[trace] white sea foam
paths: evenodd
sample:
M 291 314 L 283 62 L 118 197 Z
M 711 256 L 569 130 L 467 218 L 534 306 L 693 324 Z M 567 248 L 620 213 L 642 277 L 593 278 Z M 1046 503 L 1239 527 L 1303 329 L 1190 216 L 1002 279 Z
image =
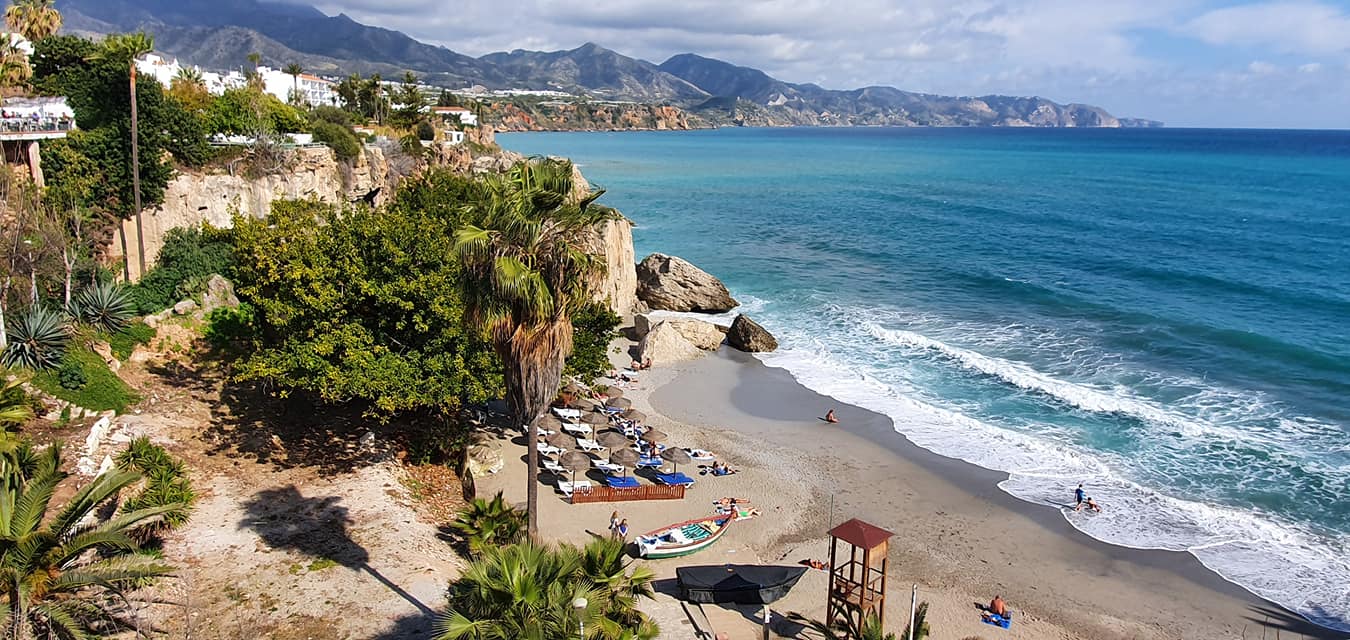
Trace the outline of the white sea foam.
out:
M 780 351 L 759 356 L 767 365 L 784 368 L 809 389 L 891 416 L 898 431 L 923 448 L 1010 475 L 998 487 L 1012 495 L 1032 503 L 1062 507 L 1078 482 L 1086 482 L 1092 496 L 1108 507 L 1103 513 L 1063 512 L 1073 527 L 1101 541 L 1121 546 L 1189 552 L 1221 577 L 1325 625 L 1350 631 L 1350 564 L 1346 559 L 1350 543 L 1264 513 L 1215 506 L 1164 494 L 1126 479 L 1110 452 L 1086 451 L 1066 442 L 1003 428 L 922 399 L 923 390 L 906 381 L 903 361 L 886 357 L 895 347 L 932 353 L 963 367 L 1087 411 L 1121 414 L 1174 431 L 1190 440 L 1217 442 L 1256 437 L 1264 444 L 1289 445 L 1296 441 L 1273 430 L 1257 434 L 1217 423 L 1213 418 L 1268 417 L 1272 411 L 1258 399 L 1200 385 L 1184 405 L 1206 418 L 1188 415 L 1133 395 L 1126 385 L 1101 388 L 1062 380 L 1019 363 L 956 347 L 916 332 L 884 328 L 877 322 L 878 312 L 833 308 L 827 319 L 800 320 L 797 327 L 768 323 L 785 345 Z M 1089 362 L 1087 369 L 1118 362 L 1068 343 L 1067 364 Z M 980 339 L 995 344 L 1026 337 L 1024 327 L 1008 326 L 983 333 Z M 1296 434 L 1328 436 L 1336 430 L 1318 421 L 1290 419 L 1298 423 Z M 1311 470 L 1335 472 L 1332 477 L 1344 477 L 1345 467 Z M 869 336 L 877 344 L 863 346 Z

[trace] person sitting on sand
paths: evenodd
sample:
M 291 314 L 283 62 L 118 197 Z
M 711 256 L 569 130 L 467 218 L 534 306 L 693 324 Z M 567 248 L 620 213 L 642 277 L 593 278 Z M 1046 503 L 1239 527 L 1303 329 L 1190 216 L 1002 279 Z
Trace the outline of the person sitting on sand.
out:
M 823 419 L 829 423 L 838 423 L 839 421 L 835 414 L 834 409 L 828 410 Z
M 724 476 L 737 473 L 737 470 L 731 468 L 725 464 L 721 464 L 715 461 L 713 464 L 711 473 L 715 476 Z
M 1001 597 L 1001 595 L 996 595 L 994 599 L 991 602 L 987 610 L 991 614 L 1002 616 L 1006 616 L 1007 610 L 1006 603 Z

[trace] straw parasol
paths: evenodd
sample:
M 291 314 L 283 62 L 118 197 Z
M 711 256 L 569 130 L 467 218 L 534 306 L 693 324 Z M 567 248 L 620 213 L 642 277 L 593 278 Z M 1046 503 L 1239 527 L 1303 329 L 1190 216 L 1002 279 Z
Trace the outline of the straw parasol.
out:
M 545 442 L 550 445 L 564 450 L 568 450 L 576 448 L 577 442 L 573 436 L 562 432 L 557 432 L 545 438 Z
M 611 430 L 602 432 L 597 436 L 596 440 L 600 445 L 610 449 L 627 448 L 630 443 L 629 439 L 622 434 Z
M 641 439 L 647 442 L 654 443 L 658 443 L 667 439 L 669 437 L 663 432 L 656 429 L 651 429 L 643 433 Z
M 609 417 L 600 412 L 587 412 L 581 417 L 581 421 L 588 424 L 597 425 L 609 424 Z
M 584 411 L 591 411 L 602 405 L 595 400 L 587 397 L 577 396 L 569 403 L 569 407 L 572 408 Z
M 575 394 L 581 392 L 582 388 L 574 381 L 570 381 L 562 388 L 561 392 L 567 394 Z
M 672 463 L 677 473 L 678 471 L 678 464 L 692 464 L 692 459 L 687 452 L 683 449 L 675 447 L 669 447 L 661 453 L 661 458 Z
M 626 419 L 637 422 L 641 422 L 646 419 L 646 415 L 643 413 L 635 409 L 629 408 L 622 412 L 621 416 Z
M 606 406 L 622 409 L 628 409 L 632 407 L 632 401 L 626 398 L 618 397 L 620 398 L 611 398 L 606 401 Z
M 561 421 L 550 412 L 539 415 L 534 421 L 534 426 L 541 430 L 558 431 L 561 427 Z
M 559 464 L 572 472 L 572 481 L 575 482 L 575 473 L 578 471 L 584 471 L 590 468 L 592 461 L 591 457 L 584 453 L 577 451 L 571 451 L 563 454 L 560 458 Z
M 640 457 L 636 451 L 630 448 L 613 449 L 609 457 L 611 463 L 620 465 L 624 467 L 626 476 L 627 469 L 631 468 L 636 464 Z
M 616 386 L 611 385 L 606 387 L 602 391 L 603 395 L 604 395 L 611 399 L 622 398 L 624 394 L 623 389 Z

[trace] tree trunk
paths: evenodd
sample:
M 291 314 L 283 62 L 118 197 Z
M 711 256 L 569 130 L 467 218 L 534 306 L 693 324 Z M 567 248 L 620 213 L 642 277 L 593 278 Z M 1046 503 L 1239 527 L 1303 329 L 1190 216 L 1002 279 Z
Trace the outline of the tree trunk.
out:
M 138 115 L 136 91 L 137 74 L 134 55 L 130 64 L 131 131 L 132 151 L 134 209 L 137 233 L 138 257 L 138 280 L 144 277 L 146 270 L 144 236 L 142 222 L 142 209 L 140 183 L 139 148 L 138 131 Z
M 64 301 L 66 310 L 70 310 L 71 304 L 73 281 L 73 272 L 75 261 L 75 257 L 73 254 L 73 249 L 66 249 L 62 255 L 65 272 L 64 289 Z
M 538 540 L 538 481 L 539 455 L 537 447 L 538 429 L 535 420 L 556 396 L 561 379 L 565 356 L 571 351 L 571 323 L 566 322 L 553 324 L 533 331 L 517 330 L 509 341 L 499 351 L 502 357 L 508 406 L 513 419 L 524 426 L 527 436 L 527 491 L 528 535 L 533 540 Z

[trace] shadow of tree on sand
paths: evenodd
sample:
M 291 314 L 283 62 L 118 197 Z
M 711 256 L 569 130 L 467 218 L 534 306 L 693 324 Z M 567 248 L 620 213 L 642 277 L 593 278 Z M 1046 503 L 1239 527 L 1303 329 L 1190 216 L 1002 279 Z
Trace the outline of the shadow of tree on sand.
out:
M 388 629 L 373 636 L 370 640 L 398 640 L 427 639 L 435 636 L 435 624 L 438 616 L 418 615 L 412 615 L 399 618 Z
M 370 558 L 368 551 L 349 536 L 348 527 L 351 523 L 347 508 L 340 505 L 341 498 L 337 496 L 319 497 L 304 497 L 294 485 L 260 491 L 244 504 L 248 514 L 238 525 L 253 531 L 273 548 L 293 550 L 317 559 L 326 559 L 347 568 L 366 573 L 418 609 L 422 616 L 429 619 L 435 616 L 434 611 L 398 585 L 389 580 L 369 564 Z
M 1278 607 L 1258 604 L 1249 607 L 1250 613 L 1244 617 L 1250 622 L 1250 629 L 1244 628 L 1243 638 L 1250 640 L 1262 639 L 1267 640 L 1293 640 L 1297 639 L 1318 640 L 1350 640 L 1350 634 L 1339 632 L 1314 624 L 1299 616 Z

